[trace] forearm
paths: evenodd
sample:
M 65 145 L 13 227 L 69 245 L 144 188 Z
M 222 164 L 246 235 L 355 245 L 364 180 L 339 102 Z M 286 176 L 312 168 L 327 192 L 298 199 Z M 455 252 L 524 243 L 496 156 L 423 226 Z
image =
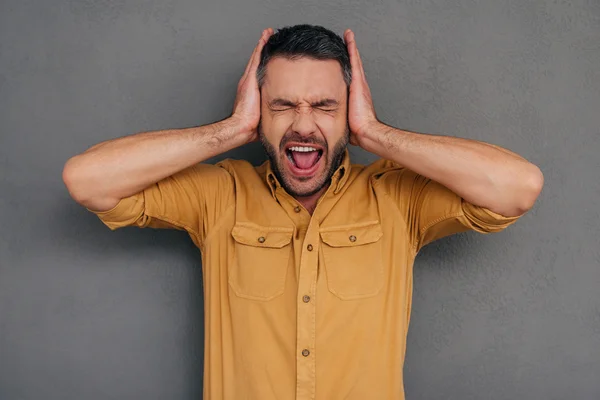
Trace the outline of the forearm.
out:
M 438 182 L 447 187 L 469 202 L 489 209 L 505 216 L 513 216 L 520 215 L 532 207 L 543 185 L 543 176 L 538 167 L 516 154 L 497 146 L 472 140 L 453 137 L 423 134 L 405 131 L 379 124 L 363 138 L 361 146 L 383 158 L 389 159 L 419 174 Z
M 157 131 L 140 133 L 99 143 L 84 152 L 69 159 L 65 165 L 63 173 L 63 179 L 72 197 L 81 204 L 91 209 L 99 210 L 108 209 L 115 205 L 120 199 L 134 194 L 170 175 L 243 144 L 247 141 L 247 136 L 243 135 L 230 118 L 213 124 L 197 127 Z

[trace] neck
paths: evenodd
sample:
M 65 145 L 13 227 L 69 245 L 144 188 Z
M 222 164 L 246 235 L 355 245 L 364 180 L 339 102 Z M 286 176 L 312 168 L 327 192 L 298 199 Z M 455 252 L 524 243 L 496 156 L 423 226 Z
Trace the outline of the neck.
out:
M 296 200 L 312 215 L 321 196 L 327 191 L 328 185 L 312 195 L 303 197 L 295 197 Z

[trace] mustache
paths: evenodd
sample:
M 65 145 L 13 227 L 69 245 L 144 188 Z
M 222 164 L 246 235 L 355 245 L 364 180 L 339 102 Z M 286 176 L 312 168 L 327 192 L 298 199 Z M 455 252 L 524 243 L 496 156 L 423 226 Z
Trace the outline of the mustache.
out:
M 313 136 L 305 137 L 293 131 L 289 131 L 282 138 L 280 142 L 279 149 L 281 152 L 285 148 L 286 144 L 290 142 L 295 142 L 303 144 L 313 144 L 321 146 L 323 148 L 327 148 L 327 141 L 319 139 Z

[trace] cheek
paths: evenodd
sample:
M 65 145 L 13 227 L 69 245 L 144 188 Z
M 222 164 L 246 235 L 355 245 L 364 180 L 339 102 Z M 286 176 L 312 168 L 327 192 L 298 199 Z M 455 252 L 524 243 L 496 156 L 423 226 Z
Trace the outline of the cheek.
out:
M 278 148 L 279 142 L 292 123 L 294 119 L 287 118 L 283 118 L 279 115 L 275 116 L 269 113 L 263 113 L 261 120 L 261 125 L 263 133 L 268 140 L 276 147 Z
M 272 128 L 277 132 L 282 134 L 286 132 L 294 122 L 294 115 L 295 115 L 293 111 L 286 112 L 282 112 L 269 116 L 271 122 Z
M 347 125 L 347 121 L 345 113 L 331 114 L 315 111 L 312 116 L 314 122 L 323 137 L 333 146 L 345 133 Z M 263 115 L 261 123 L 264 134 L 271 143 L 277 145 L 285 133 L 289 131 L 294 123 L 296 115 L 294 111 L 291 110 L 287 112 L 280 112 L 275 114 L 268 112 Z
M 321 115 L 314 119 L 319 128 L 322 133 L 327 140 L 330 147 L 335 145 L 339 140 L 345 134 L 347 122 L 345 117 L 340 115 L 333 116 L 329 115 Z

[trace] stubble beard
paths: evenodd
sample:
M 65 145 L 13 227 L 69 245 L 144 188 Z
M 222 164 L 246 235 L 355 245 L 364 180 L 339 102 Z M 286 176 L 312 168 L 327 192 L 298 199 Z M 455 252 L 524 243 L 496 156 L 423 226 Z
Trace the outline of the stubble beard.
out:
M 262 129 L 262 124 L 259 122 L 258 129 L 259 138 L 270 161 L 272 170 L 284 190 L 295 198 L 312 196 L 330 184 L 331 178 L 342 162 L 345 150 L 349 142 L 349 129 L 346 125 L 346 132 L 330 151 L 326 142 L 318 141 L 313 138 L 303 138 L 294 133 L 289 133 L 283 136 L 280 142 L 279 149 L 280 147 L 279 155 L 282 152 L 286 143 L 292 140 L 302 143 L 308 144 L 317 143 L 327 149 L 326 170 L 320 177 L 313 177 L 308 179 L 316 179 L 316 183 L 311 189 L 304 191 L 299 191 L 294 188 L 290 178 L 281 172 L 285 169 L 281 164 L 282 161 L 274 147 L 266 138 Z

